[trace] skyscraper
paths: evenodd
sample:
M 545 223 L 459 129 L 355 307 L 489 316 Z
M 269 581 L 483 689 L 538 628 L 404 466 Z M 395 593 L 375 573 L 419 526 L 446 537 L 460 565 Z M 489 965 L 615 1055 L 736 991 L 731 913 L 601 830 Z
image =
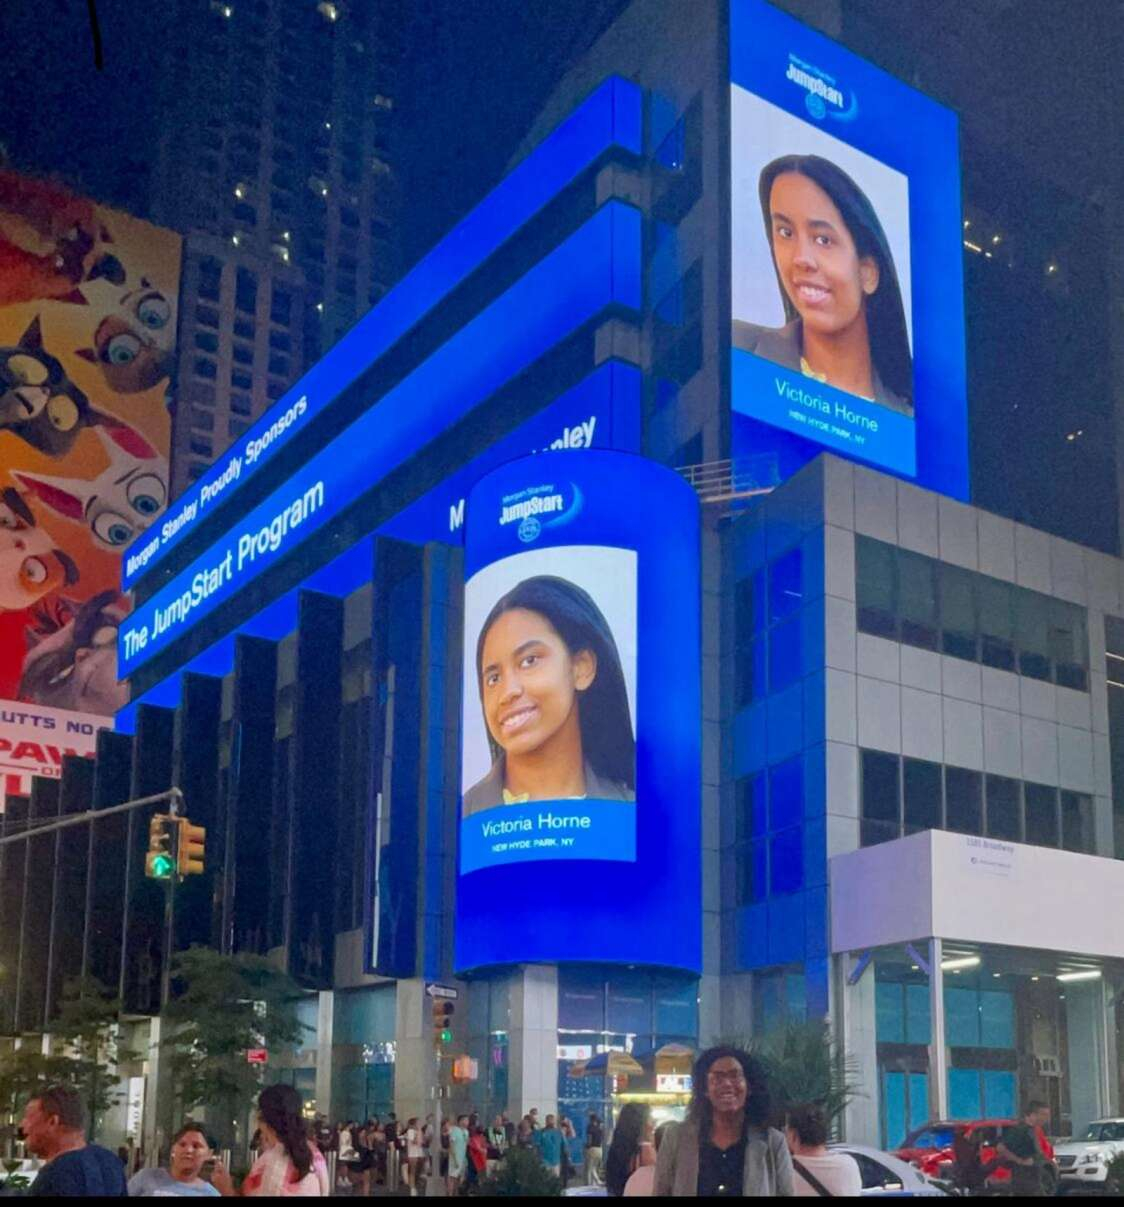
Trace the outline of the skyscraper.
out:
M 213 0 L 206 8 L 191 0 L 175 0 L 168 15 L 167 61 L 159 79 L 161 126 L 151 188 L 151 216 L 186 235 L 183 304 L 173 455 L 173 495 L 191 481 L 382 295 L 396 274 L 390 233 L 398 195 L 390 149 L 395 101 L 396 27 L 380 18 L 379 6 L 308 0 Z

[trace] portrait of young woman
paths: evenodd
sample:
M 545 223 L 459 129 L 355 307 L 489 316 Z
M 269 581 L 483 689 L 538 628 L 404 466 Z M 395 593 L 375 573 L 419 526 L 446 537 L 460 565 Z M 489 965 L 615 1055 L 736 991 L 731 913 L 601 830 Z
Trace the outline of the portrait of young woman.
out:
M 619 646 L 602 611 L 587 590 L 564 577 L 542 574 L 522 579 L 495 602 L 480 627 L 475 644 L 474 677 L 491 759 L 489 771 L 463 792 L 463 817 L 505 805 L 574 799 L 631 802 L 635 800 L 635 735 Z M 469 706 L 470 685 L 466 684 L 466 710 Z
M 848 173 L 821 155 L 805 154 L 776 157 L 761 170 L 758 187 L 765 231 L 787 321 L 777 329 L 734 319 L 733 346 L 899 413 L 913 417 L 912 357 L 901 288 L 888 238 L 871 201 Z

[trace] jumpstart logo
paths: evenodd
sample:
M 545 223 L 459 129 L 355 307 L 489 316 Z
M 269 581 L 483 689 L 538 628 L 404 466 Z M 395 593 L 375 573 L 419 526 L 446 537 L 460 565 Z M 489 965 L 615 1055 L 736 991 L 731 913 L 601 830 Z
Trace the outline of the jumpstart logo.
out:
M 805 108 L 814 119 L 821 121 L 828 116 L 841 120 L 852 120 L 857 111 L 857 102 L 853 94 L 848 107 L 843 91 L 839 87 L 835 77 L 791 53 L 785 78 L 805 91 Z
M 561 526 L 570 522 L 581 510 L 583 497 L 579 488 L 573 482 L 566 484 L 538 484 L 502 497 L 498 523 L 502 529 L 517 524 L 516 532 L 520 541 L 525 544 L 533 543 L 541 534 L 544 528 Z

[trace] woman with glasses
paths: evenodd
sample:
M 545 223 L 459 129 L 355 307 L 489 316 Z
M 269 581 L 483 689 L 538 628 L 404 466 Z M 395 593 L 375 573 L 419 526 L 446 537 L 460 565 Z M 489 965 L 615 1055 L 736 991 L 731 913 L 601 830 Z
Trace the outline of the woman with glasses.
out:
M 735 1047 L 714 1047 L 700 1054 L 693 1069 L 692 1097 L 686 1122 L 669 1127 L 658 1152 L 655 1188 L 656 1195 L 737 1197 L 794 1196 L 793 1167 L 784 1135 L 768 1125 L 770 1101 L 763 1069 L 749 1054 Z

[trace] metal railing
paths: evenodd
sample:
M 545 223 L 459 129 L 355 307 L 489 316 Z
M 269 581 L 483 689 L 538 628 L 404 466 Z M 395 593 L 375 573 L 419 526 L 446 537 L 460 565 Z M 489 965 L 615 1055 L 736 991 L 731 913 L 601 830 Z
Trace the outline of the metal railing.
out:
M 696 491 L 704 504 L 734 504 L 771 492 L 780 482 L 777 460 L 775 454 L 761 454 L 681 467 L 676 470 Z

